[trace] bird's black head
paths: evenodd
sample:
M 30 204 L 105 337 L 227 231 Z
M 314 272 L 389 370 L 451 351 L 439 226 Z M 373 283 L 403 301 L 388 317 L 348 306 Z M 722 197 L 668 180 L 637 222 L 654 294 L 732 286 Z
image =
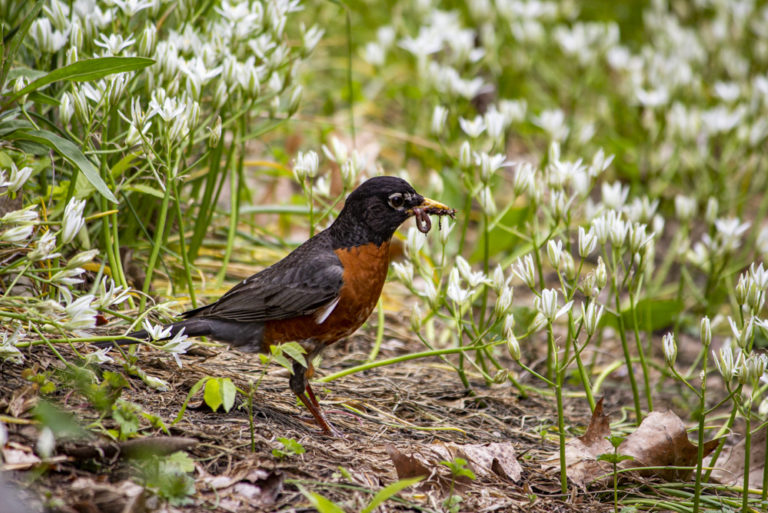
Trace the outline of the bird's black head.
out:
M 347 197 L 343 210 L 331 228 L 336 233 L 335 240 L 343 241 L 342 246 L 353 246 L 371 243 L 380 244 L 389 240 L 400 225 L 414 214 L 414 208 L 430 208 L 435 213 L 442 208 L 447 214 L 451 209 L 435 201 L 419 195 L 407 181 L 396 177 L 380 176 L 365 181 Z

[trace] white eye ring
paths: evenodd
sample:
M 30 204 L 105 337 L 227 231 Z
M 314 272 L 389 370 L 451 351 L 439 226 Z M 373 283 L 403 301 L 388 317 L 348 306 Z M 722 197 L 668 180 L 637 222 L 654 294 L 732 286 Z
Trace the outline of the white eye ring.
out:
M 404 199 L 402 193 L 394 193 L 389 196 L 388 201 L 389 205 L 393 208 L 397 210 L 402 210 L 404 205 Z

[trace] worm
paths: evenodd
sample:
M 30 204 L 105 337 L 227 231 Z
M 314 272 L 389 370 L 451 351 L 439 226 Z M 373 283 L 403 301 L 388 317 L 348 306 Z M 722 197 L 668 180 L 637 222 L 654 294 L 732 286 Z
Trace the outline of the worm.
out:
M 432 225 L 431 220 L 428 213 L 423 209 L 419 208 L 415 208 L 414 213 L 416 222 L 416 226 L 418 230 L 425 234 L 429 232 Z

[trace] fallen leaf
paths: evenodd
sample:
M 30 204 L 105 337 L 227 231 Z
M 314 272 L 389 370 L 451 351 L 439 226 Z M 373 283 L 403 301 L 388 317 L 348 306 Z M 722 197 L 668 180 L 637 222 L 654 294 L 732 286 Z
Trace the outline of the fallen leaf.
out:
M 743 437 L 737 444 L 724 448 L 718 459 L 710 478 L 718 483 L 730 486 L 741 486 L 743 482 L 745 447 L 745 440 Z M 753 432 L 751 440 L 749 487 L 756 489 L 762 489 L 762 483 L 765 460 L 766 438 L 766 429 Z M 711 457 L 705 460 L 705 465 L 712 466 Z
M 617 464 L 619 469 L 637 468 L 636 475 L 648 477 L 659 477 L 668 481 L 685 480 L 691 476 L 692 470 L 669 467 L 691 467 L 695 464 L 697 456 L 697 446 L 689 441 L 686 429 L 681 419 L 671 411 L 649 413 L 643 420 L 640 426 L 622 442 L 618 449 L 617 454 L 632 457 Z M 578 485 L 584 487 L 590 484 L 609 485 L 614 466 L 609 462 L 597 460 L 601 454 L 613 454 L 614 448 L 606 438 L 610 435 L 609 419 L 603 412 L 602 398 L 596 405 L 589 426 L 584 435 L 569 441 L 566 446 L 566 471 L 569 478 Z M 544 468 L 559 468 L 559 452 L 544 462 Z M 719 440 L 713 440 L 705 443 L 704 454 L 709 454 L 716 446 Z M 642 467 L 663 467 L 646 470 Z
M 444 491 L 450 489 L 453 480 L 453 487 L 458 490 L 472 481 L 467 476 L 452 477 L 450 471 L 441 461 L 454 461 L 457 457 L 467 460 L 467 466 L 478 478 L 487 478 L 495 476 L 514 481 L 520 481 L 522 468 L 516 458 L 512 443 L 463 444 L 449 443 L 437 443 L 410 449 L 410 454 L 405 454 L 393 446 L 387 445 L 386 450 L 395 467 L 399 479 L 421 476 L 429 478 L 423 484 L 437 485 Z

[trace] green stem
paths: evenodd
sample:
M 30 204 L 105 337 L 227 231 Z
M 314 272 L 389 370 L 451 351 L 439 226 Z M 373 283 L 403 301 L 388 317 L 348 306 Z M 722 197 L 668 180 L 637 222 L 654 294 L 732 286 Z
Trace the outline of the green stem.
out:
M 646 397 L 648 412 L 653 411 L 653 404 L 648 367 L 642 345 L 638 323 L 635 293 L 629 292 L 630 306 L 633 322 L 633 328 L 637 351 L 643 373 L 643 378 L 644 390 Z
M 193 308 L 197 307 L 195 292 L 191 272 L 191 268 L 187 251 L 185 238 L 186 232 L 185 228 L 184 217 L 182 214 L 180 204 L 181 202 L 176 181 L 172 181 L 173 189 L 175 210 L 179 225 L 179 237 L 180 251 L 185 273 L 185 278 L 190 299 Z
M 742 500 L 742 513 L 750 513 L 749 502 L 749 487 L 751 447 L 751 407 L 747 407 L 744 417 L 745 417 L 745 434 L 744 457 L 743 483 Z
M 473 347 L 459 347 L 437 350 L 433 350 L 416 353 L 412 353 L 388 359 L 371 362 L 353 367 L 325 376 L 317 380 L 319 382 L 329 382 L 351 374 L 368 370 L 375 368 L 394 364 L 416 359 L 453 354 L 460 354 L 468 350 L 477 349 Z M 480 346 L 483 348 L 490 348 L 505 343 L 504 341 L 499 341 Z
M 640 402 L 638 388 L 632 364 L 632 360 L 626 335 L 626 329 L 621 309 L 620 295 L 617 275 L 616 250 L 612 255 L 613 257 L 612 262 L 613 285 L 616 309 L 619 326 L 618 330 L 620 338 L 628 376 L 632 390 L 634 406 L 636 415 L 636 424 L 639 425 L 643 417 Z
M 706 344 L 703 358 L 702 373 L 701 391 L 699 395 L 700 400 L 698 430 L 697 464 L 696 471 L 694 494 L 693 513 L 699 513 L 701 490 L 704 452 L 704 443 L 706 399 L 706 377 L 709 347 Z
M 567 494 L 568 488 L 567 489 L 566 456 L 565 452 L 566 446 L 566 441 L 564 421 L 564 414 L 562 390 L 563 380 L 565 369 L 559 369 L 557 363 L 557 348 L 554 341 L 553 327 L 550 320 L 548 323 L 548 345 L 553 356 L 556 371 L 554 392 L 555 392 L 558 415 L 558 423 L 559 445 L 561 493 Z
M 139 310 L 144 310 L 150 287 L 153 273 L 156 266 L 164 234 L 171 193 L 171 184 L 172 176 L 170 162 L 166 165 L 165 182 L 165 191 L 155 231 L 152 249 L 148 263 L 139 306 Z
M 246 150 L 245 147 L 245 142 L 243 142 L 239 151 L 238 161 L 237 166 L 231 169 L 230 184 L 231 189 L 230 194 L 230 203 L 229 224 L 226 247 L 221 266 L 216 278 L 217 283 L 221 285 L 226 275 L 226 271 L 234 248 L 234 242 L 237 230 L 237 226 L 239 215 L 239 203 L 240 189 L 242 185 L 243 165 Z M 242 117 L 241 122 L 240 133 L 245 132 L 244 121 Z

